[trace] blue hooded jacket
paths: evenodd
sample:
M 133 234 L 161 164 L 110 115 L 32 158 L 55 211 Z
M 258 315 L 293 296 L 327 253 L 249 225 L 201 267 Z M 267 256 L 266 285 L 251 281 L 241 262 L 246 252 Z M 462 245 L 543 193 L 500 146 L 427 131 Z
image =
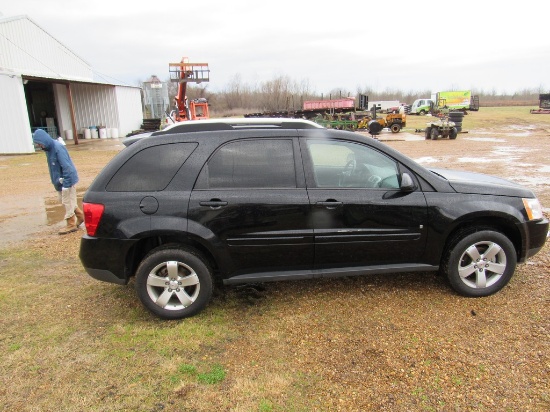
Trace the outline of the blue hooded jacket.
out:
M 42 129 L 38 129 L 33 134 L 33 139 L 34 143 L 43 145 L 46 153 L 49 170 L 52 183 L 57 191 L 61 191 L 62 187 L 69 188 L 75 185 L 79 180 L 76 168 L 73 163 L 65 146 L 54 139 Z M 60 178 L 63 178 L 63 183 L 58 182 Z

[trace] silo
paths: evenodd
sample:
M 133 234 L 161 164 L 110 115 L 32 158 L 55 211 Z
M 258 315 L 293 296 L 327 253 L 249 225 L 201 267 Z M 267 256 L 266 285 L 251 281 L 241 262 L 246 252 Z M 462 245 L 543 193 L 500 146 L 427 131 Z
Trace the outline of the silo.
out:
M 161 81 L 156 75 L 152 75 L 148 80 L 143 83 L 145 115 L 143 116 L 148 119 L 161 119 L 163 116 L 169 108 L 168 86 L 167 83 Z

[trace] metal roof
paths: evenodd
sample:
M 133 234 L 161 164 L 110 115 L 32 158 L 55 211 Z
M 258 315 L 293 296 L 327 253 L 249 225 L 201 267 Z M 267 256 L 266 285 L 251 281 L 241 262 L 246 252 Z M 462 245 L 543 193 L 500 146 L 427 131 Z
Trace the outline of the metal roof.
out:
M 138 87 L 120 83 L 98 81 L 94 80 L 94 71 L 91 64 L 63 44 L 39 25 L 32 19 L 26 15 L 20 15 L 11 17 L 0 17 L 0 62 L 0 70 L 13 72 L 28 79 L 60 80 L 64 82 L 80 82 L 94 84 L 133 87 Z

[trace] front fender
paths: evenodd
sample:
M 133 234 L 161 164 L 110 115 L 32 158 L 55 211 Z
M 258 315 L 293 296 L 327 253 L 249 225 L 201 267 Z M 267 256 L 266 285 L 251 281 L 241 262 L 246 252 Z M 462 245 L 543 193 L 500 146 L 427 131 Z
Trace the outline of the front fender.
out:
M 428 262 L 439 262 L 449 238 L 459 229 L 466 226 L 490 226 L 498 228 L 510 237 L 516 247 L 520 258 L 524 254 L 528 240 L 527 220 L 521 198 L 477 195 L 466 195 L 458 193 L 451 197 L 449 193 L 444 194 L 425 192 L 428 204 L 428 223 L 429 227 L 428 244 L 435 246 L 428 249 Z

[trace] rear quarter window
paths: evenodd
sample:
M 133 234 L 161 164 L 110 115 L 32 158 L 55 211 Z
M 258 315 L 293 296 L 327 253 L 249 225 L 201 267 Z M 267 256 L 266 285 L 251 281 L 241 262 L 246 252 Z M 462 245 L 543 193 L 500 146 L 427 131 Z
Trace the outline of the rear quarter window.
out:
M 114 175 L 106 186 L 106 191 L 111 192 L 127 192 L 140 191 L 144 192 L 153 191 L 160 191 L 165 189 L 178 171 L 197 146 L 197 143 L 175 143 L 148 147 L 138 152 L 124 163 Z

